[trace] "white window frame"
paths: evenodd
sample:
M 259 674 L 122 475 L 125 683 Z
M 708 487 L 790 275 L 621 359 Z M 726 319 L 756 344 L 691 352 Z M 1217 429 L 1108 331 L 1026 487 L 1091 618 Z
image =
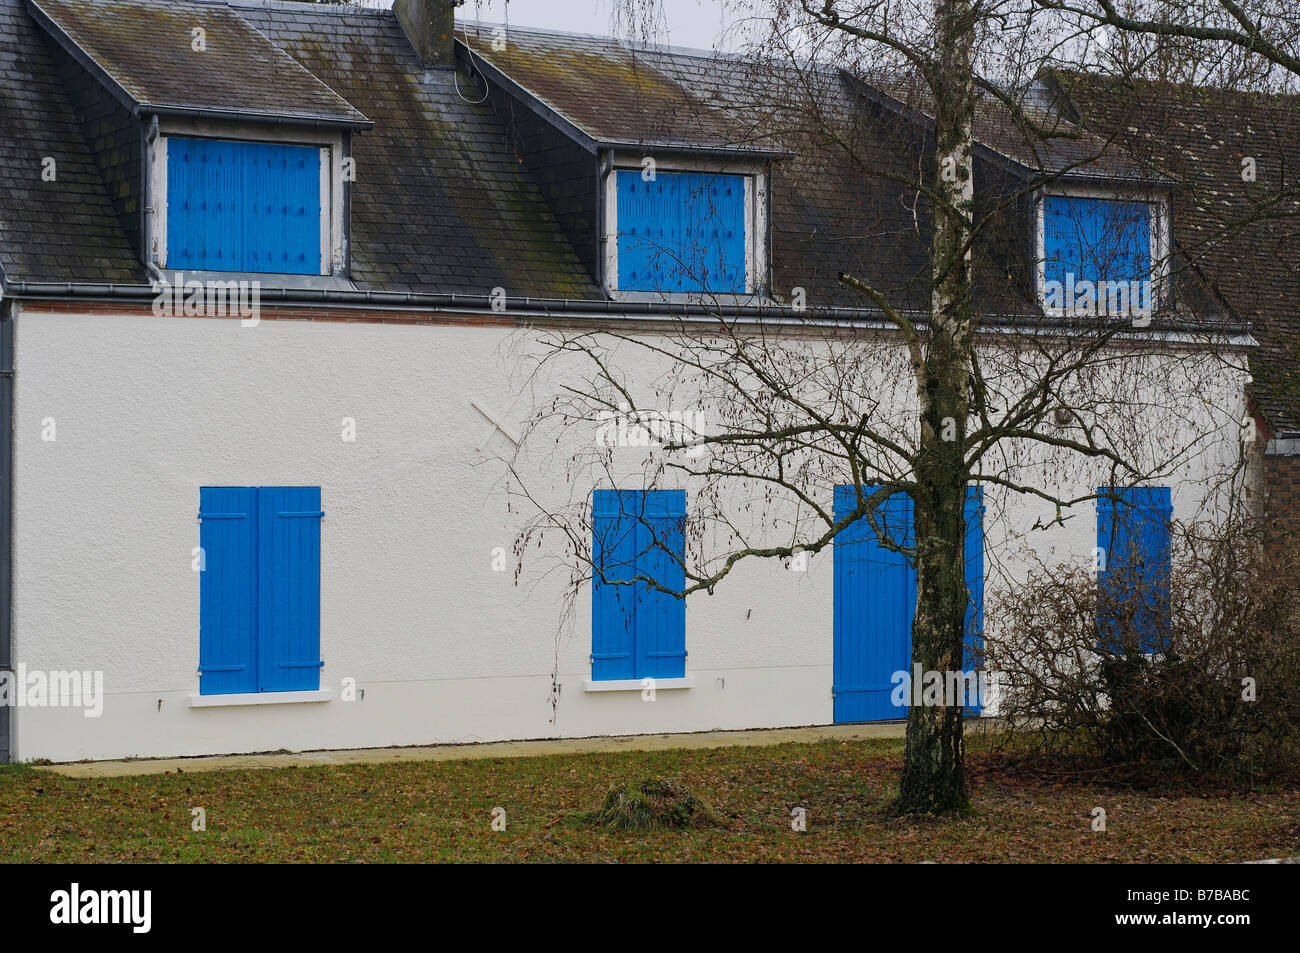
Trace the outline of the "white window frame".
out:
M 721 160 L 702 157 L 647 155 L 655 160 L 655 172 L 740 175 L 744 180 L 746 270 L 744 293 L 623 291 L 618 288 L 618 210 L 617 173 L 621 171 L 641 172 L 644 156 L 626 153 L 615 153 L 612 164 L 605 170 L 603 251 L 605 266 L 605 291 L 616 300 L 635 302 L 754 303 L 767 297 L 769 284 L 767 239 L 769 208 L 769 193 L 766 162 L 754 160 Z
M 1035 202 L 1036 289 L 1038 302 L 1046 314 L 1053 317 L 1066 317 L 1084 313 L 1078 309 L 1047 307 L 1045 303 L 1046 268 L 1045 245 L 1045 200 L 1049 197 L 1104 199 L 1125 202 L 1143 202 L 1151 206 L 1150 238 L 1152 311 L 1159 310 L 1167 301 L 1169 293 L 1169 251 L 1171 247 L 1171 236 L 1168 194 L 1138 187 L 1076 183 L 1059 183 L 1038 192 Z
M 343 134 L 329 130 L 283 129 L 255 124 L 176 119 L 159 123 L 158 134 L 150 140 L 149 237 L 146 245 L 150 258 L 162 269 L 167 271 L 167 171 L 168 141 L 170 137 L 208 139 L 292 145 L 316 146 L 320 153 L 320 260 L 317 276 L 344 276 L 346 268 L 343 207 Z M 291 277 L 311 278 L 310 274 Z

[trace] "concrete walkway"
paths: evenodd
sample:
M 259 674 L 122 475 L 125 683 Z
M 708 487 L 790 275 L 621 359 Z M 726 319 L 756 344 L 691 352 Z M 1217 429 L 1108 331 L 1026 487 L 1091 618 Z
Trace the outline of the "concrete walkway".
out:
M 457 760 L 631 751 L 767 746 L 786 743 L 904 737 L 904 722 L 822 726 L 757 730 L 627 736 L 406 747 L 161 759 L 85 762 L 44 765 L 39 769 L 77 778 L 114 777 L 182 772 L 193 773 L 214 771 L 358 764 Z

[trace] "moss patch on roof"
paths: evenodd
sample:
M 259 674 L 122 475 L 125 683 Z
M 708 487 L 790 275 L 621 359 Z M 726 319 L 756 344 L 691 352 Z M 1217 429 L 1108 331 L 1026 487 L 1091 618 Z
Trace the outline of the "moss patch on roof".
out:
M 282 117 L 305 117 L 363 123 L 367 117 L 259 32 L 230 7 L 221 4 L 177 2 L 104 3 L 93 0 L 27 0 L 34 12 L 50 21 L 57 40 L 75 55 L 84 54 L 139 106 L 232 110 Z

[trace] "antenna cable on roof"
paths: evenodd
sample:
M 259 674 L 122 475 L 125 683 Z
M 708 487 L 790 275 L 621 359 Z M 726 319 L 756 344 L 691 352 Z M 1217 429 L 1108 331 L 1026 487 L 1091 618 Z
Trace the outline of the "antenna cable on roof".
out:
M 453 68 L 453 81 L 457 95 L 466 103 L 472 105 L 478 105 L 486 101 L 490 93 L 490 88 L 486 78 L 481 71 L 474 68 L 474 52 L 470 44 L 467 28 L 462 27 L 462 31 L 466 48 L 468 53 L 470 69 L 482 79 L 484 86 L 484 92 L 481 98 L 474 100 L 468 99 L 462 92 L 459 86 L 458 77 Z M 505 25 L 508 33 L 508 3 L 506 7 L 507 21 Z

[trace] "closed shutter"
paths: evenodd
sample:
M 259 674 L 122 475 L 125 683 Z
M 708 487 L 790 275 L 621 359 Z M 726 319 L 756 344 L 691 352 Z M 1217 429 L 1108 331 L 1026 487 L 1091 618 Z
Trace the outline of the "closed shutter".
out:
M 261 653 L 262 691 L 318 690 L 321 663 L 319 642 L 320 622 L 320 560 L 321 496 L 319 487 L 262 488 L 259 494 L 260 526 L 265 564 L 263 568 L 259 640 L 264 649 Z
M 623 514 L 622 495 L 617 491 L 596 491 L 593 495 L 593 597 L 592 680 L 629 679 L 635 677 L 635 586 L 628 584 L 617 584 L 619 580 L 631 580 L 636 576 L 637 536 L 636 524 Z
M 234 142 L 169 137 L 167 144 L 167 268 L 239 272 L 244 266 L 244 230 L 241 226 L 242 178 Z
M 685 589 L 684 553 L 685 491 L 650 491 L 645 494 L 638 529 L 638 572 L 672 592 L 658 591 L 642 580 L 637 586 L 636 627 L 636 677 L 675 678 L 685 676 L 685 600 L 672 594 Z
M 171 137 L 167 145 L 167 267 L 174 269 L 268 273 L 319 274 L 321 270 L 321 151 L 318 147 Z
M 616 174 L 618 238 L 618 286 L 621 290 L 638 291 L 667 290 L 662 252 L 665 238 L 663 191 L 671 188 L 671 181 L 658 175 L 654 181 L 643 181 L 639 172 L 619 170 Z
M 1170 489 L 1162 487 L 1139 487 L 1124 489 L 1099 488 L 1097 504 L 1097 544 L 1104 554 L 1104 568 L 1098 572 L 1098 620 L 1100 645 L 1111 652 L 1123 652 L 1135 648 L 1142 652 L 1160 652 L 1167 643 L 1170 622 L 1169 583 L 1171 568 L 1172 502 Z
M 982 667 L 984 586 L 984 543 L 983 520 L 984 507 L 981 487 L 973 486 L 968 489 L 965 511 L 966 533 L 964 557 L 965 561 L 965 580 L 968 592 L 968 606 L 965 620 L 966 644 L 964 671 L 977 671 Z M 964 713 L 971 716 L 980 714 L 981 704 L 967 705 Z M 975 685 L 967 686 L 968 698 L 972 697 L 978 687 L 978 680 Z
M 1049 196 L 1044 201 L 1044 248 L 1047 280 L 1066 283 L 1066 276 L 1072 274 L 1075 282 L 1105 280 L 1113 282 L 1143 280 L 1151 277 L 1151 207 L 1149 203 L 1077 197 Z
M 321 269 L 320 178 L 320 149 L 313 147 L 251 143 L 239 143 L 245 153 L 245 185 L 251 211 L 243 222 L 245 228 L 246 270 L 255 272 L 317 274 Z
M 592 680 L 683 677 L 685 673 L 685 604 L 683 598 L 653 589 L 645 579 L 654 579 L 660 586 L 678 593 L 685 587 L 684 552 L 685 491 L 596 491 L 593 495 L 593 565 L 593 615 Z M 645 578 L 632 584 L 617 584 L 615 580 L 631 580 L 639 575 Z
M 200 589 L 200 691 L 203 695 L 319 689 L 320 667 L 320 557 L 321 495 L 319 487 L 204 487 L 200 495 L 202 566 Z
M 256 492 L 255 488 L 204 487 L 200 495 L 200 534 L 201 556 L 200 599 L 200 693 L 204 695 L 255 692 L 258 688 L 256 625 L 257 603 L 257 579 Z
M 618 240 L 618 286 L 620 290 L 672 293 L 744 293 L 746 277 L 746 223 L 745 176 L 658 171 L 653 181 L 642 181 L 641 171 L 621 170 L 616 173 Z
M 917 573 L 908 556 L 885 546 L 867 518 L 862 516 L 837 534 L 834 544 L 833 647 L 833 677 L 834 719 L 835 723 L 900 719 L 905 718 L 911 693 L 903 692 L 904 705 L 894 706 L 895 672 L 912 673 L 912 632 L 917 600 Z M 965 657 L 962 671 L 977 671 L 982 645 L 984 587 L 983 556 L 983 501 L 980 487 L 968 487 L 965 508 L 965 577 L 969 600 L 965 620 Z M 903 492 L 889 496 L 877 509 L 877 524 L 893 544 L 910 548 L 915 542 L 913 499 Z M 853 485 L 835 487 L 834 516 L 837 522 L 857 508 L 857 491 Z M 966 715 L 979 715 L 979 704 L 964 707 Z M 864 496 L 874 492 L 874 487 L 863 487 Z
M 869 518 L 860 517 L 836 535 L 834 546 L 833 645 L 833 720 L 838 723 L 905 719 L 909 697 L 905 692 L 902 706 L 893 705 L 894 672 L 911 670 L 911 633 L 916 601 L 916 574 L 905 555 L 883 545 Z M 896 492 L 878 506 L 875 520 L 887 539 L 898 546 L 913 546 L 913 505 L 910 496 Z M 833 511 L 837 522 L 857 508 L 857 492 L 854 486 L 836 486 Z M 863 487 L 866 496 L 875 488 Z
M 745 196 L 744 177 L 735 175 L 681 174 L 681 206 L 683 210 L 683 257 L 689 266 L 683 272 L 683 290 L 719 293 L 745 293 Z

